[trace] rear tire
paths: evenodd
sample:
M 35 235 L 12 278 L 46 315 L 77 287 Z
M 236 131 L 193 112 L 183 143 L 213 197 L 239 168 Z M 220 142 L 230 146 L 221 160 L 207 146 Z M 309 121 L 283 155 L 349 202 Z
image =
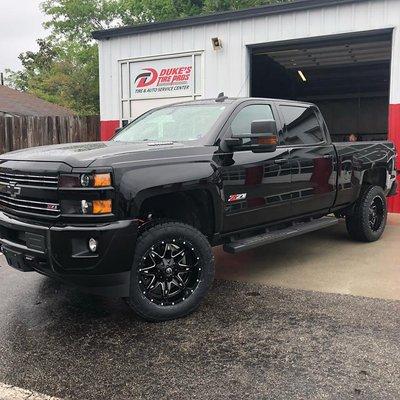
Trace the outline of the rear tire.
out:
M 149 321 L 164 321 L 184 317 L 197 309 L 211 287 L 214 276 L 214 259 L 210 244 L 203 234 L 191 226 L 176 222 L 161 222 L 147 230 L 140 236 L 137 242 L 131 276 L 130 296 L 128 302 L 132 309 L 142 318 Z
M 387 204 L 385 195 L 383 189 L 378 186 L 368 186 L 361 194 L 355 205 L 354 212 L 346 217 L 346 224 L 348 232 L 351 238 L 358 241 L 367 242 L 372 242 L 378 240 L 382 235 L 385 229 L 387 221 Z

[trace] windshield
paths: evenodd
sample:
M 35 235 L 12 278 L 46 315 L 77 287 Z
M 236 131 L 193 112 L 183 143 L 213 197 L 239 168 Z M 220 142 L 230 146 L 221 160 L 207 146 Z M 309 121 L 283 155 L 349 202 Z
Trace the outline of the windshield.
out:
M 124 142 L 151 141 L 191 141 L 198 140 L 207 135 L 225 108 L 219 104 L 211 105 L 206 105 L 197 105 L 173 106 L 153 111 L 145 114 L 134 121 L 120 132 L 113 140 Z

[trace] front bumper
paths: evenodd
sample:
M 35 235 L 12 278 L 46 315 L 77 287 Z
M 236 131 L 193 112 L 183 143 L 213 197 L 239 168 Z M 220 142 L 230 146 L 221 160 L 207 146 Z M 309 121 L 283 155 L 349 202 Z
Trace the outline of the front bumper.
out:
M 0 245 L 9 264 L 20 271 L 36 271 L 45 275 L 58 278 L 66 282 L 74 284 L 93 293 L 122 297 L 128 296 L 130 275 L 137 235 L 137 223 L 133 220 L 126 220 L 101 224 L 69 225 L 56 225 L 48 226 L 22 221 L 0 211 Z M 98 250 L 92 254 L 88 249 L 87 243 L 90 238 L 95 238 L 98 242 Z

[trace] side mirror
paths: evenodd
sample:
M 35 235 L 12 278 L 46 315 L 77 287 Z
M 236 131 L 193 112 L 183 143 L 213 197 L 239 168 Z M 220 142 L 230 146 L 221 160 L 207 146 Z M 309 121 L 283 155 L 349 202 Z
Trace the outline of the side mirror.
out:
M 256 120 L 258 121 L 253 121 L 251 124 L 251 134 L 254 135 L 259 135 L 268 134 L 277 135 L 277 126 L 275 121 L 273 120 Z
M 277 128 L 275 120 L 260 120 L 251 122 L 251 133 L 236 135 L 225 139 L 225 142 L 228 147 L 232 149 L 245 150 L 250 150 L 255 153 L 270 152 L 275 152 L 278 143 Z
M 256 153 L 265 152 L 274 152 L 278 144 L 277 127 L 275 120 L 259 120 L 257 121 L 253 121 L 251 125 L 251 140 L 253 147 L 252 151 Z

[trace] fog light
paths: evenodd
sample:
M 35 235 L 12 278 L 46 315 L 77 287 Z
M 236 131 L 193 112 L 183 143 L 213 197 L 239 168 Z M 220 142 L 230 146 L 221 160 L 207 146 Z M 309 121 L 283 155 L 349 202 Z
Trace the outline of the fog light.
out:
M 98 244 L 97 240 L 93 238 L 90 238 L 88 244 L 90 251 L 94 253 L 95 252 L 96 252 Z

